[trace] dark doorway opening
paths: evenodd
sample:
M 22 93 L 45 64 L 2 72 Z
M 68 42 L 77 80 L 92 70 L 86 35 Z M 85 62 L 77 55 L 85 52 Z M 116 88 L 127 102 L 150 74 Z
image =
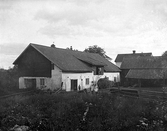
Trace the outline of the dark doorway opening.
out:
M 71 79 L 71 91 L 77 91 L 77 87 L 78 83 L 77 85 L 77 79 Z
M 36 88 L 36 79 L 24 79 L 24 81 L 26 88 Z

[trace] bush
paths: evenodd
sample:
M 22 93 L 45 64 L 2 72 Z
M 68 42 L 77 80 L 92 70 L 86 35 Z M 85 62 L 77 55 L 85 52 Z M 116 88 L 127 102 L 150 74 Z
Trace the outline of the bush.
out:
M 114 82 L 109 80 L 106 78 L 101 78 L 103 79 L 99 79 L 99 82 L 98 80 L 97 84 L 99 88 L 100 89 L 104 89 L 109 88 L 113 86 L 114 86 L 115 83 Z
M 9 68 L 8 70 L 2 69 L 0 69 L 0 90 L 2 90 L 4 92 L 12 91 L 20 89 L 18 88 L 19 86 L 18 80 L 19 78 L 18 70 L 16 66 L 12 67 L 14 68 Z

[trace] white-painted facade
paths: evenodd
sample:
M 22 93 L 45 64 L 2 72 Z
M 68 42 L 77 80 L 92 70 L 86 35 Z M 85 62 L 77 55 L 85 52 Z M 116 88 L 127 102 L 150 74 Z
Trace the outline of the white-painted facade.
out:
M 93 79 L 93 73 L 62 73 L 62 79 L 63 85 L 62 89 L 67 90 L 65 91 L 70 91 L 71 89 L 71 80 L 77 80 L 77 84 L 78 88 L 80 86 L 81 91 L 82 90 L 86 88 L 89 88 L 90 86 L 90 84 Z M 89 79 L 89 83 L 88 81 L 89 84 L 86 84 L 86 79 Z
M 67 73 L 63 72 L 56 66 L 54 66 L 54 70 L 52 70 L 51 74 L 51 78 L 47 77 L 20 77 L 19 80 L 19 88 L 27 88 L 26 85 L 25 81 L 28 79 L 35 79 L 36 81 L 36 88 L 40 89 L 43 88 L 54 90 L 60 88 L 67 91 L 71 91 L 71 80 L 77 80 L 77 90 L 82 90 L 90 87 L 92 81 L 96 82 L 101 78 L 107 77 L 108 79 L 112 81 L 118 82 L 120 81 L 120 77 L 119 72 L 113 73 L 115 72 L 104 72 L 104 74 L 102 75 L 94 75 L 94 73 L 93 72 L 85 73 L 75 73 L 71 72 Z

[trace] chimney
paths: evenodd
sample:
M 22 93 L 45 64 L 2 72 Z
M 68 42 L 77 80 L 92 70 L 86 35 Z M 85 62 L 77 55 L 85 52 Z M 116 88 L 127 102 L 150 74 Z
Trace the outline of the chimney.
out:
M 53 44 L 50 46 L 53 48 L 55 48 L 55 45 Z
M 70 46 L 70 50 L 73 50 L 72 46 Z
M 133 50 L 133 54 L 137 53 L 135 52 L 137 51 Z

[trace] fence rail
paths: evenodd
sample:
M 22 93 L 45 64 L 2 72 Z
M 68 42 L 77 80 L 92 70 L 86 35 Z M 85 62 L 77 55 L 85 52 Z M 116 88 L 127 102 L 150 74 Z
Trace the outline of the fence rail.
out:
M 110 88 L 110 93 L 117 93 L 121 96 L 132 97 L 137 98 L 141 98 L 154 99 L 166 100 L 165 101 L 167 100 L 167 94 L 165 92 L 155 91 L 142 90 L 125 88 Z

